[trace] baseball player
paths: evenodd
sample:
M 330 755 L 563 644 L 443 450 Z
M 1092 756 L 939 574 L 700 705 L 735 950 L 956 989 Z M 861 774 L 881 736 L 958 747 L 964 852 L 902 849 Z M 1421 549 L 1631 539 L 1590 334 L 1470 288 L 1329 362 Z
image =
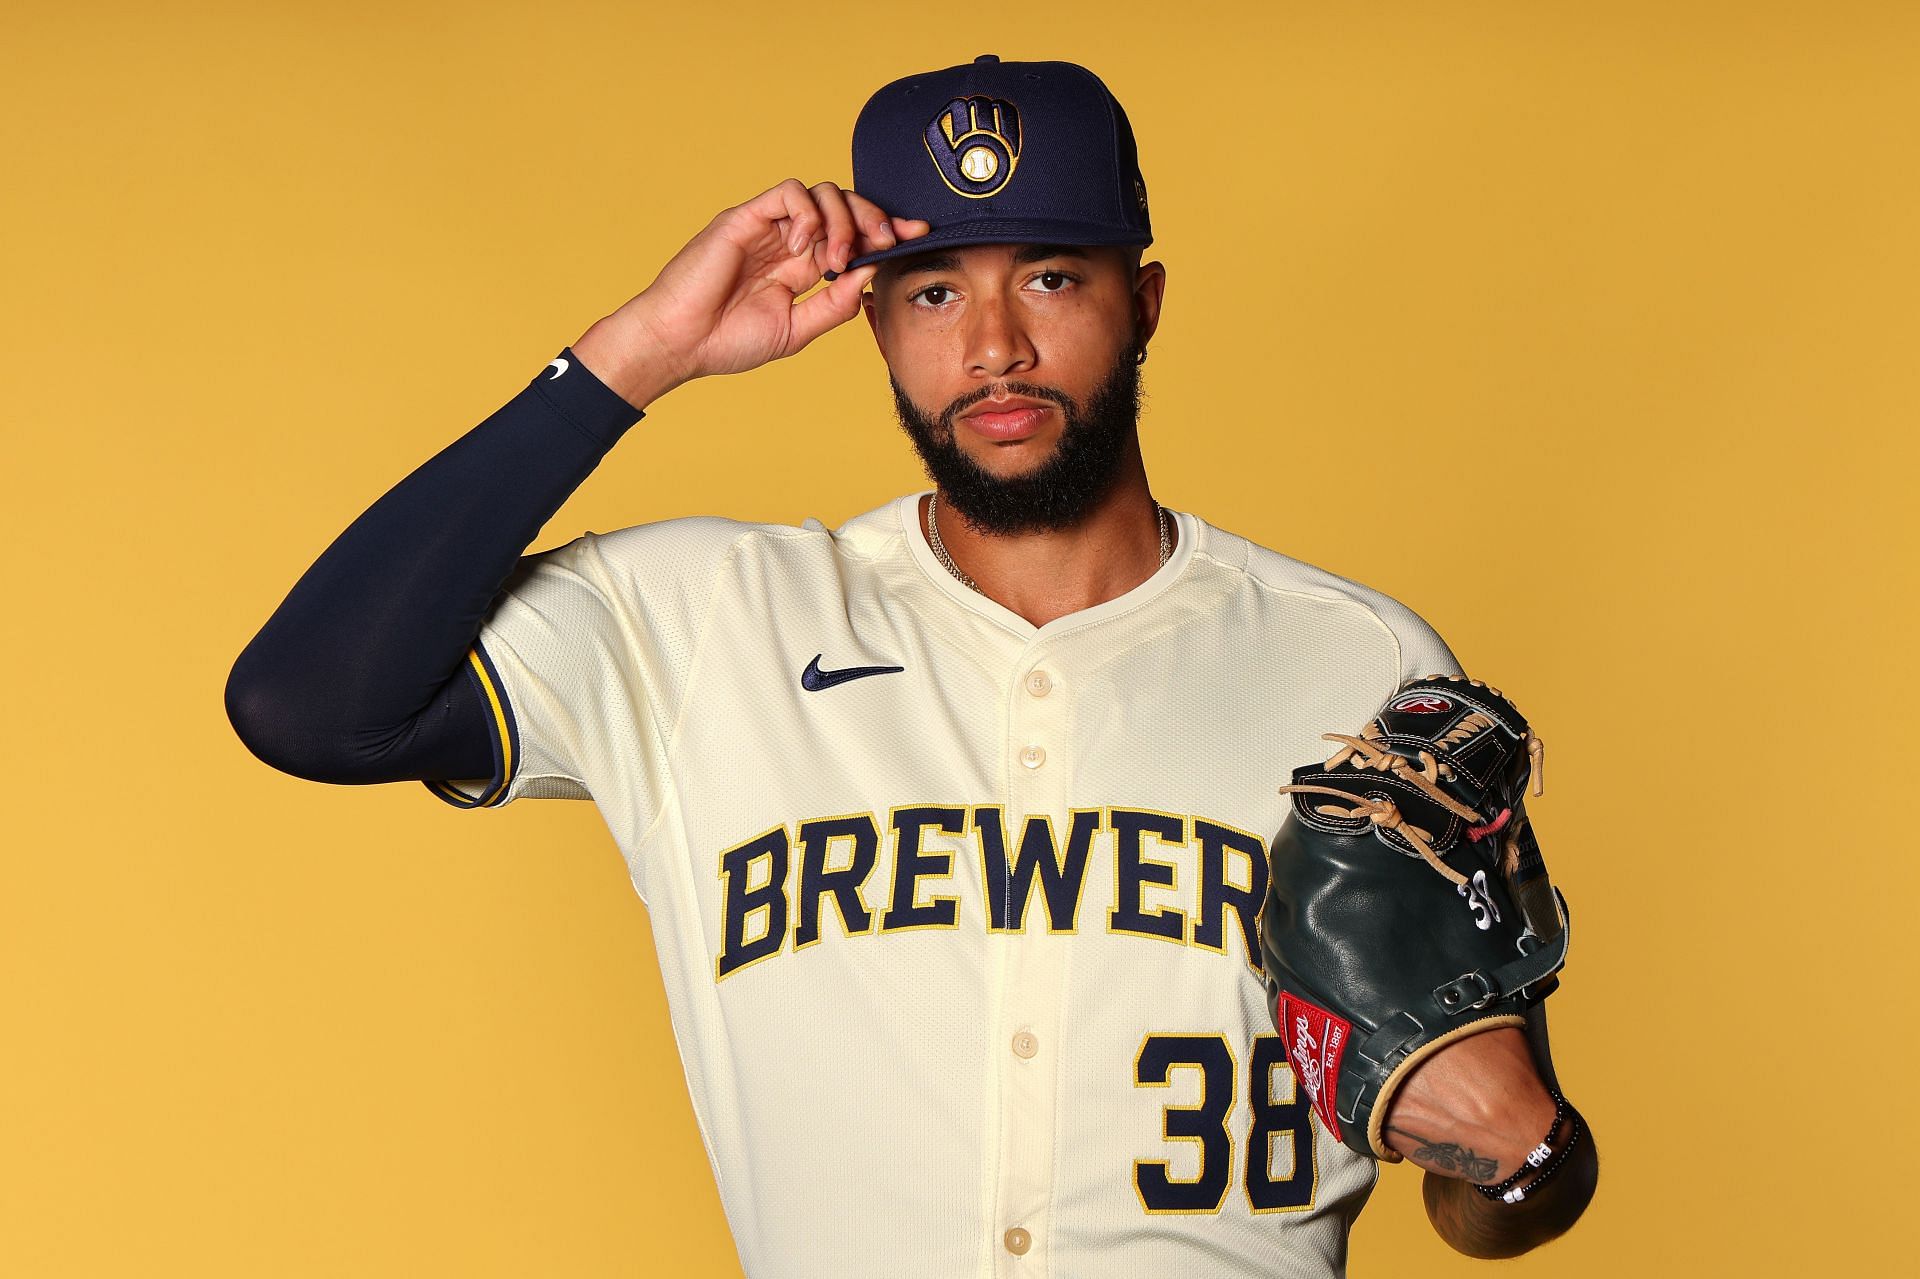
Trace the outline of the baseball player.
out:
M 451 805 L 489 809 L 524 798 L 592 800 L 618 844 L 650 914 L 695 1111 L 746 1273 L 774 1276 L 1341 1274 L 1348 1228 L 1375 1183 L 1377 1162 L 1329 1134 L 1273 1026 L 1257 929 L 1289 769 L 1328 753 L 1321 734 L 1367 721 L 1407 678 L 1460 673 L 1436 633 L 1394 600 L 1158 504 L 1148 486 L 1136 429 L 1140 371 L 1161 318 L 1166 269 L 1148 260 L 1149 204 L 1127 115 L 1097 77 L 1070 62 L 1008 63 L 987 57 L 886 85 L 855 123 L 853 189 L 787 180 L 720 214 L 667 263 L 653 284 L 560 352 L 512 400 L 384 495 L 318 559 L 236 663 L 226 695 L 235 730 L 262 760 L 295 775 L 338 784 L 420 780 Z M 684 383 L 789 356 L 863 313 L 932 484 L 828 530 L 699 518 L 640 524 L 522 556 L 539 529 L 627 431 Z M 1429 1214 L 1450 1244 L 1481 1256 L 1521 1252 L 1571 1225 L 1595 1185 L 1592 1140 L 1524 1201 L 1486 1197 L 1565 1131 L 1538 1017 L 1467 1038 L 1431 1056 L 1396 1092 L 1382 1140 L 1428 1170 Z

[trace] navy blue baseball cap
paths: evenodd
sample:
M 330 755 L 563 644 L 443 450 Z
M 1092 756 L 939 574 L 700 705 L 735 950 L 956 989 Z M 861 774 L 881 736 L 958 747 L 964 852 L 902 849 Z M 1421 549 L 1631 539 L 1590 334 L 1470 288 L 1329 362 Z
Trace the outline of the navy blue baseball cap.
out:
M 990 53 L 963 65 L 898 79 L 872 95 L 857 118 L 852 141 L 853 189 L 892 216 L 923 219 L 932 225 L 927 235 L 851 260 L 848 269 L 940 248 L 996 243 L 1144 246 L 1152 242 L 1146 188 L 1140 172 L 1135 139 L 1125 111 L 1100 79 L 1086 68 L 1067 62 L 1004 62 Z

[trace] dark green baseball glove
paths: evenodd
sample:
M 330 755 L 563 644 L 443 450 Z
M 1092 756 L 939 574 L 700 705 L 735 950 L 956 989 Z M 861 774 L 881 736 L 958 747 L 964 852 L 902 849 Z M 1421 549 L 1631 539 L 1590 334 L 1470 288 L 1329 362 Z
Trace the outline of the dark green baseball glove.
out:
M 1276 1024 L 1296 1074 L 1328 1131 L 1356 1150 L 1393 1162 L 1401 1157 L 1384 1143 L 1381 1129 L 1395 1091 L 1418 1062 L 1455 1040 L 1500 1026 L 1514 1025 L 1555 986 L 1569 945 L 1565 901 L 1550 882 L 1522 802 L 1530 776 L 1538 786 L 1541 745 L 1513 705 L 1495 689 L 1463 677 L 1432 676 L 1407 682 L 1358 736 L 1326 734 L 1341 747 L 1330 759 L 1292 772 L 1293 810 L 1272 844 L 1269 892 L 1260 920 L 1264 966 Z

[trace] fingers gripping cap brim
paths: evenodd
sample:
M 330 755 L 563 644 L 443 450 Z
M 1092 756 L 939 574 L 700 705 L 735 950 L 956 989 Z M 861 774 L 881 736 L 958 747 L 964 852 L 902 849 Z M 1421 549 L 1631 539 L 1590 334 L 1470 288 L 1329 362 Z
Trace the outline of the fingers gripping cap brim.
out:
M 996 219 L 988 221 L 952 225 L 900 243 L 893 248 L 861 256 L 849 262 L 847 270 L 942 249 L 1001 243 L 1091 246 L 1147 246 L 1153 237 L 1136 228 L 1103 228 L 1082 223 L 1033 219 Z M 827 272 L 824 278 L 832 282 L 840 272 Z

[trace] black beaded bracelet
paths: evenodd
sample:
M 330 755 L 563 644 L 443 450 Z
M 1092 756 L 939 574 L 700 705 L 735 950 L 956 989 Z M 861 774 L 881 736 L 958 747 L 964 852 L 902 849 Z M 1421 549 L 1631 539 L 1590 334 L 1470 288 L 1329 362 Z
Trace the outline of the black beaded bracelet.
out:
M 1551 1142 L 1565 1120 L 1570 1108 L 1564 1097 L 1555 1090 L 1549 1089 L 1555 1103 L 1555 1114 L 1547 1132 L 1540 1143 L 1528 1153 L 1515 1173 L 1496 1185 L 1490 1186 L 1474 1183 L 1477 1189 L 1490 1198 L 1499 1198 L 1514 1187 L 1527 1173 L 1544 1165 L 1552 1155 Z
M 1511 1204 L 1518 1204 L 1549 1180 L 1563 1168 L 1578 1145 L 1585 1126 L 1577 1111 L 1570 1113 L 1571 1127 L 1566 1144 L 1552 1162 L 1547 1165 L 1535 1178 L 1523 1187 L 1510 1190 L 1501 1196 L 1502 1201 Z
M 1514 1174 L 1496 1185 L 1490 1186 L 1473 1183 L 1482 1196 L 1516 1206 L 1560 1171 L 1578 1145 L 1584 1124 L 1579 1114 L 1557 1091 L 1552 1091 L 1556 1106 L 1555 1118 L 1545 1138 L 1528 1154 Z M 1556 1151 L 1552 1144 L 1564 1122 L 1567 1126 L 1564 1142 Z M 1538 1172 L 1524 1187 L 1518 1184 L 1527 1174 Z

